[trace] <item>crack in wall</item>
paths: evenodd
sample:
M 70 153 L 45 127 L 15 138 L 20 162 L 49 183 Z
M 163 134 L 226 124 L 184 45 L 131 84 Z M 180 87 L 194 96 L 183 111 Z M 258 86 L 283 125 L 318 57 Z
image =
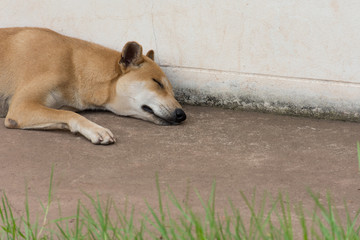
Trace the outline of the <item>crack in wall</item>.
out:
M 154 0 L 152 0 L 151 13 L 152 29 L 155 42 L 156 50 L 157 55 L 156 53 L 157 56 L 158 54 L 157 60 L 159 64 L 160 65 L 161 65 L 159 53 L 159 47 L 158 49 L 157 39 L 155 27 L 154 20 Z
M 330 83 L 337 84 L 345 84 L 348 86 L 354 86 L 359 87 L 360 83 L 360 82 L 356 82 L 341 80 L 324 79 L 312 78 L 301 77 L 287 76 L 273 75 L 269 74 L 255 73 L 251 73 L 236 71 L 227 70 L 223 70 L 207 68 L 201 68 L 195 67 L 181 66 L 161 64 L 158 65 L 163 68 L 184 69 L 188 70 L 204 72 L 216 73 L 225 74 L 233 74 L 247 76 L 260 77 L 271 78 L 275 78 L 285 80 L 303 81 L 320 82 Z

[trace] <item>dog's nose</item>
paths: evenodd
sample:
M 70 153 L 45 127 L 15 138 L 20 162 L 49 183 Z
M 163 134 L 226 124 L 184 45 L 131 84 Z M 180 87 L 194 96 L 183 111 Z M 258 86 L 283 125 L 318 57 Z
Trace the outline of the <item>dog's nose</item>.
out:
M 186 115 L 184 111 L 182 109 L 178 108 L 176 109 L 175 110 L 176 120 L 174 120 L 178 123 L 179 123 L 185 120 L 186 119 Z

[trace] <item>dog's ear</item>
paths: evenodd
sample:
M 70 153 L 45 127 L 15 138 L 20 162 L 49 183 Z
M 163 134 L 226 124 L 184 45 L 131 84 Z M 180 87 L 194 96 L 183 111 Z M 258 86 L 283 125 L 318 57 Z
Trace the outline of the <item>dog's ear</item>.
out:
M 153 50 L 149 50 L 146 55 L 148 57 L 154 61 L 154 51 Z
M 126 43 L 122 50 L 121 58 L 119 64 L 126 68 L 127 67 L 131 64 L 132 64 L 136 65 L 142 57 L 142 46 L 140 45 L 136 42 L 130 42 Z

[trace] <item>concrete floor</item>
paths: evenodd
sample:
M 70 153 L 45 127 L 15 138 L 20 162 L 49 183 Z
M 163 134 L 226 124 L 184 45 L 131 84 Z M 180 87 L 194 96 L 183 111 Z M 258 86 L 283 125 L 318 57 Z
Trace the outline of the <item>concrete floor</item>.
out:
M 146 211 L 145 200 L 156 207 L 157 199 L 155 176 L 157 172 L 163 189 L 169 186 L 180 200 L 188 202 L 196 211 L 201 205 L 193 191 L 196 187 L 205 198 L 209 195 L 212 182 L 216 180 L 216 203 L 220 212 L 226 205 L 229 197 L 241 208 L 245 208 L 239 190 L 250 196 L 255 187 L 259 195 L 265 192 L 275 195 L 280 191 L 288 194 L 291 202 L 296 203 L 302 201 L 306 207 L 312 208 L 313 204 L 307 192 L 307 187 L 319 193 L 323 200 L 327 190 L 333 194 L 334 203 L 339 209 L 343 209 L 343 200 L 347 201 L 351 212 L 360 208 L 360 182 L 356 146 L 360 131 L 360 123 L 332 121 L 227 110 L 217 108 L 184 106 L 188 118 L 184 124 L 177 126 L 159 126 L 139 120 L 117 116 L 106 112 L 92 112 L 82 113 L 85 117 L 111 130 L 117 136 L 117 143 L 109 146 L 93 145 L 82 137 L 63 131 L 37 131 L 9 130 L 0 124 L 0 190 L 6 191 L 16 214 L 24 214 L 25 189 L 28 187 L 31 214 L 41 210 L 38 200 L 46 201 L 51 167 L 54 166 L 54 199 L 59 202 L 64 215 L 73 215 L 78 199 L 85 199 L 83 191 L 91 195 L 110 196 L 121 205 L 127 199 L 130 204 L 135 206 L 138 213 Z M 50 213 L 56 216 L 58 211 Z

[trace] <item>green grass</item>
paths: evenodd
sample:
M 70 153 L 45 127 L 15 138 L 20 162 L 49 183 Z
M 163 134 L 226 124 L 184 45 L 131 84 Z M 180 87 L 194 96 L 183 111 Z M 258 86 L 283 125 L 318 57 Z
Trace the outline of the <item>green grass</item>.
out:
M 216 210 L 215 203 L 216 184 L 213 183 L 210 195 L 206 200 L 195 190 L 198 200 L 202 206 L 202 212 L 194 212 L 190 206 L 179 201 L 171 190 L 161 191 L 157 177 L 156 179 L 158 206 L 152 206 L 146 202 L 148 210 L 142 214 L 140 219 L 135 220 L 134 207 L 129 210 L 127 204 L 120 210 L 119 206 L 110 199 L 104 202 L 85 193 L 90 203 L 86 205 L 79 200 L 74 215 L 50 220 L 48 218 L 50 207 L 53 203 L 52 194 L 53 168 L 50 175 L 50 182 L 47 200 L 45 204 L 40 202 L 42 209 L 42 220 L 34 219 L 30 215 L 27 193 L 25 203 L 25 216 L 15 216 L 10 203 L 6 194 L 2 194 L 0 205 L 0 239 L 117 239 L 237 239 L 297 239 L 301 238 L 306 239 L 360 239 L 360 210 L 351 215 L 346 204 L 341 216 L 333 205 L 330 194 L 327 194 L 325 203 L 321 202 L 318 195 L 309 190 L 309 195 L 314 203 L 314 208 L 310 211 L 304 209 L 301 203 L 291 204 L 288 198 L 280 193 L 274 200 L 264 195 L 258 200 L 255 192 L 249 197 L 240 191 L 243 202 L 234 204 L 230 199 L 226 210 Z M 359 168 L 360 172 L 360 146 L 357 142 Z M 61 216 L 60 204 L 58 208 Z M 243 213 L 246 206 L 247 212 Z
M 329 194 L 325 204 L 321 203 L 317 195 L 309 191 L 315 207 L 313 211 L 306 213 L 300 203 L 295 207 L 289 203 L 289 199 L 280 194 L 274 200 L 268 199 L 265 194 L 261 199 L 256 199 L 255 191 L 249 199 L 244 193 L 239 192 L 249 213 L 246 218 L 242 214 L 240 208 L 230 201 L 227 210 L 218 213 L 215 208 L 215 198 L 216 186 L 214 182 L 209 199 L 205 200 L 196 192 L 203 211 L 196 214 L 189 206 L 180 202 L 170 189 L 163 194 L 156 179 L 159 206 L 152 206 L 147 203 L 148 210 L 140 220 L 134 221 L 134 208 L 128 210 L 127 203 L 122 211 L 110 198 L 105 202 L 86 194 L 91 204 L 88 209 L 82 202 L 78 201 L 76 213 L 72 216 L 49 220 L 48 215 L 52 199 L 53 170 L 51 173 L 48 197 L 46 204 L 40 203 L 43 211 L 43 217 L 40 221 L 31 219 L 27 197 L 25 203 L 25 217 L 15 216 L 6 194 L 2 194 L 0 212 L 0 239 L 7 239 L 298 239 L 300 235 L 304 239 L 360 239 L 359 210 L 354 216 L 350 216 L 346 206 L 346 222 L 343 224 L 333 204 Z
M 358 142 L 357 143 L 357 147 L 358 159 L 358 163 L 359 165 L 358 164 L 359 168 L 359 174 L 360 172 L 360 143 Z

